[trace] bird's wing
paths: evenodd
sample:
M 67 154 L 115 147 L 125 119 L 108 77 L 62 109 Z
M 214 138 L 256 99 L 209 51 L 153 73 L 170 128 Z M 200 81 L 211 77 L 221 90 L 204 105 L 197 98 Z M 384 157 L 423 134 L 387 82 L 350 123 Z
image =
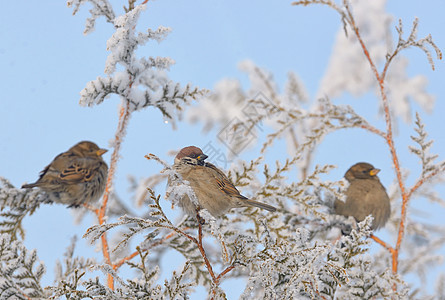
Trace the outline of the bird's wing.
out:
M 59 180 L 60 170 L 64 170 L 66 162 L 69 161 L 71 156 L 73 156 L 73 153 L 72 153 L 68 151 L 68 152 L 61 153 L 54 158 L 52 162 L 43 169 L 39 174 L 39 179 L 33 184 L 32 185 L 36 186 L 40 186 L 40 184 L 50 183 L 54 183 L 57 184 L 61 181 Z
M 212 170 L 212 174 L 216 180 L 217 184 L 222 191 L 228 195 L 231 196 L 243 199 L 248 199 L 240 194 L 240 193 L 233 184 L 222 171 L 217 168 L 217 167 L 210 163 L 205 163 L 205 167 L 209 168 Z
M 80 157 L 71 155 L 68 151 L 58 156 L 47 168 L 46 173 L 42 176 L 50 176 L 55 177 L 52 179 L 62 183 L 66 183 L 73 184 L 83 182 L 87 182 L 91 180 L 97 173 L 99 168 L 103 162 L 97 159 L 90 158 L 86 157 Z

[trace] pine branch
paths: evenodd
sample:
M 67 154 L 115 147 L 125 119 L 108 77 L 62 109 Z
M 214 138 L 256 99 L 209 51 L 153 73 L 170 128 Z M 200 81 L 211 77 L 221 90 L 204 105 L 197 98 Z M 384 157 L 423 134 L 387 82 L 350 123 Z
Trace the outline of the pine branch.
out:
M 35 250 L 30 251 L 18 240 L 12 241 L 10 236 L 7 234 L 0 234 L 0 295 L 6 299 L 19 299 L 42 298 L 44 297 L 44 293 L 40 283 L 41 278 L 45 272 L 45 268 L 43 264 L 36 265 L 37 259 L 37 254 Z
M 48 195 L 40 190 L 24 189 L 16 189 L 7 179 L 0 177 L 0 216 L 2 219 L 0 222 L 0 234 L 6 233 L 10 236 L 12 240 L 16 240 L 20 236 L 23 240 L 25 237 L 25 232 L 22 225 L 23 219 L 28 215 L 32 215 L 41 203 L 49 203 L 50 202 Z
M 431 46 L 436 53 L 436 58 L 440 60 L 442 57 L 442 52 L 433 41 L 431 35 L 428 35 L 427 37 L 417 40 L 417 35 L 418 19 L 416 18 L 413 22 L 413 27 L 406 41 L 403 37 L 403 33 L 404 34 L 402 21 L 403 20 L 399 19 L 399 25 L 396 29 L 398 33 L 398 41 L 397 45 L 395 49 L 392 53 L 388 53 L 386 57 L 386 62 L 383 70 L 381 75 L 382 79 L 385 79 L 387 71 L 392 61 L 402 50 L 407 49 L 412 47 L 416 47 L 420 49 L 425 53 L 430 64 L 432 69 L 435 70 L 434 61 L 432 57 L 431 52 L 427 46 Z
M 111 5 L 107 0 L 69 0 L 67 3 L 68 7 L 73 7 L 73 16 L 79 11 L 81 5 L 83 5 L 87 3 L 91 3 L 93 7 L 90 11 L 91 17 L 87 18 L 84 33 L 85 35 L 90 33 L 94 31 L 95 25 L 96 20 L 100 17 L 104 16 L 107 22 L 112 23 L 115 18 L 115 15 Z
M 433 143 L 433 140 L 427 141 L 427 133 L 421 120 L 420 115 L 416 112 L 416 119 L 415 123 L 418 127 L 414 129 L 419 136 L 411 136 L 411 139 L 419 146 L 410 146 L 409 148 L 411 152 L 418 156 L 422 165 L 422 172 L 417 181 L 414 185 L 409 192 L 410 197 L 419 187 L 432 178 L 445 172 L 445 161 L 434 165 L 434 160 L 439 156 L 428 153 Z

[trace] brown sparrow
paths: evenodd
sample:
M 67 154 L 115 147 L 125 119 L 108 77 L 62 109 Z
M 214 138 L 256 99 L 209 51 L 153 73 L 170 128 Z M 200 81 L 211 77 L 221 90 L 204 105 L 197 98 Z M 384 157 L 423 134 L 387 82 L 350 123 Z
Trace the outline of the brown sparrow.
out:
M 28 188 L 39 187 L 49 195 L 49 199 L 57 203 L 68 204 L 68 207 L 76 207 L 84 203 L 91 203 L 96 201 L 104 192 L 107 177 L 108 167 L 101 156 L 108 150 L 99 148 L 95 143 L 87 141 L 82 141 L 72 147 L 66 152 L 60 154 L 40 173 L 40 177 L 35 183 L 22 185 L 22 188 Z
M 202 208 L 208 210 L 211 215 L 215 217 L 221 216 L 227 212 L 232 208 L 253 206 L 267 210 L 272 212 L 277 211 L 275 207 L 249 199 L 239 193 L 239 192 L 222 171 L 212 164 L 204 161 L 208 156 L 204 154 L 200 148 L 193 146 L 183 148 L 176 156 L 173 167 L 182 177 L 182 179 L 188 181 L 196 196 L 199 203 L 199 208 L 194 204 L 186 194 L 180 199 L 179 204 L 189 216 L 195 217 L 198 210 Z
M 369 163 L 360 162 L 354 165 L 346 172 L 345 177 L 350 184 L 345 193 L 346 197 L 346 203 L 337 199 L 334 204 L 335 213 L 339 215 L 348 216 L 352 216 L 359 222 L 363 221 L 369 214 L 373 216 L 372 230 L 376 230 L 384 226 L 389 218 L 390 214 L 390 200 L 384 187 L 381 183 L 377 175 L 380 170 L 375 168 Z

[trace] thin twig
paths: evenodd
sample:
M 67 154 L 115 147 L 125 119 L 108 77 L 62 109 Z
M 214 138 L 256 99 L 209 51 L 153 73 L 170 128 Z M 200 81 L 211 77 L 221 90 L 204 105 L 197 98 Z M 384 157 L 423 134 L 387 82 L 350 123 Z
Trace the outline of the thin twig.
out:
M 212 281 L 216 284 L 217 284 L 217 280 L 215 274 L 214 274 L 212 266 L 209 261 L 206 255 L 205 249 L 204 249 L 202 241 L 203 236 L 202 233 L 202 225 L 199 219 L 200 219 L 200 217 L 197 213 L 198 225 L 198 238 L 197 245 L 202 257 L 203 257 L 206 267 L 209 273 L 212 278 Z
M 382 137 L 386 139 L 386 133 L 382 131 L 371 125 L 367 124 L 368 125 L 361 125 L 360 128 L 367 130 Z
M 440 173 L 441 173 L 445 170 L 440 168 L 430 173 L 429 175 L 422 178 L 417 181 L 414 185 L 409 191 L 407 196 L 410 198 L 414 192 L 422 186 L 425 182 L 434 177 Z
M 393 253 L 395 251 L 393 247 L 388 244 L 373 234 L 370 235 L 371 239 L 372 239 L 379 244 L 385 248 L 390 252 Z
M 219 274 L 218 276 L 215 276 L 212 265 L 207 257 L 203 244 L 202 220 L 202 219 L 197 212 L 196 218 L 198 222 L 198 239 L 186 233 L 182 230 L 172 225 L 162 226 L 162 227 L 171 229 L 171 230 L 182 235 L 197 245 L 199 251 L 204 261 L 206 267 L 212 279 L 213 284 L 217 287 L 220 283 L 221 278 L 235 268 L 235 266 L 233 263 Z
M 112 266 L 113 270 L 117 270 L 118 269 L 126 262 L 132 259 L 138 255 L 139 253 L 140 252 L 136 251 L 131 254 L 123 258 L 118 262 Z
M 103 225 L 105 222 L 105 216 L 111 188 L 113 184 L 113 181 L 117 163 L 119 156 L 120 147 L 122 142 L 121 136 L 125 131 L 130 113 L 129 108 L 129 103 L 127 100 L 120 110 L 118 125 L 115 136 L 114 149 L 111 158 L 106 185 L 105 191 L 102 199 L 102 203 L 100 208 L 94 211 L 97 217 L 99 225 Z M 102 249 L 102 253 L 104 257 L 106 263 L 112 267 L 112 265 L 106 233 L 101 236 Z M 114 290 L 114 279 L 112 275 L 108 273 L 107 278 L 107 284 L 110 289 Z
M 396 269 L 397 269 L 397 265 L 395 265 L 398 259 L 398 250 L 395 249 L 391 246 L 376 236 L 372 234 L 371 235 L 370 237 L 376 242 L 385 248 L 391 253 L 392 259 L 392 266 L 393 270 Z
M 393 273 L 397 273 L 398 267 L 398 257 L 399 251 L 404 234 L 405 228 L 407 205 L 409 199 L 407 194 L 402 175 L 393 137 L 392 123 L 390 109 L 384 85 L 384 79 L 379 73 L 361 36 L 358 28 L 352 15 L 351 10 L 347 7 L 348 20 L 361 46 L 365 56 L 369 63 L 378 83 L 383 106 L 384 110 L 386 126 L 386 141 L 389 147 L 394 166 L 396 173 L 398 182 L 402 197 L 401 221 L 400 221 L 397 241 L 396 246 L 392 255 L 393 260 L 392 263 L 392 269 Z
M 232 265 L 228 267 L 219 274 L 216 279 L 218 284 L 219 284 L 221 278 L 235 268 L 235 266 L 233 263 Z
M 138 251 L 136 251 L 123 258 L 116 263 L 112 266 L 114 270 L 116 270 L 120 268 L 125 262 L 130 260 L 137 256 L 140 252 Z M 149 249 L 144 249 L 141 251 L 148 251 L 153 248 L 160 245 L 166 241 L 167 240 L 173 237 L 173 236 L 178 233 L 174 231 L 167 235 L 162 239 L 151 245 Z

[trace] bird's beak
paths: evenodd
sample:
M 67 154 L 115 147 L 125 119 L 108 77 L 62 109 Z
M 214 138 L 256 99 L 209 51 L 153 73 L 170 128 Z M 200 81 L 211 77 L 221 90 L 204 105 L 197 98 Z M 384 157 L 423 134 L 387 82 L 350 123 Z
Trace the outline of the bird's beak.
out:
M 101 156 L 102 155 L 108 151 L 107 149 L 100 149 L 96 151 L 97 156 Z
M 372 176 L 373 176 L 377 175 L 380 171 L 380 169 L 373 169 L 368 173 Z
M 203 154 L 197 157 L 198 162 L 199 161 L 204 161 L 208 156 L 204 154 Z

